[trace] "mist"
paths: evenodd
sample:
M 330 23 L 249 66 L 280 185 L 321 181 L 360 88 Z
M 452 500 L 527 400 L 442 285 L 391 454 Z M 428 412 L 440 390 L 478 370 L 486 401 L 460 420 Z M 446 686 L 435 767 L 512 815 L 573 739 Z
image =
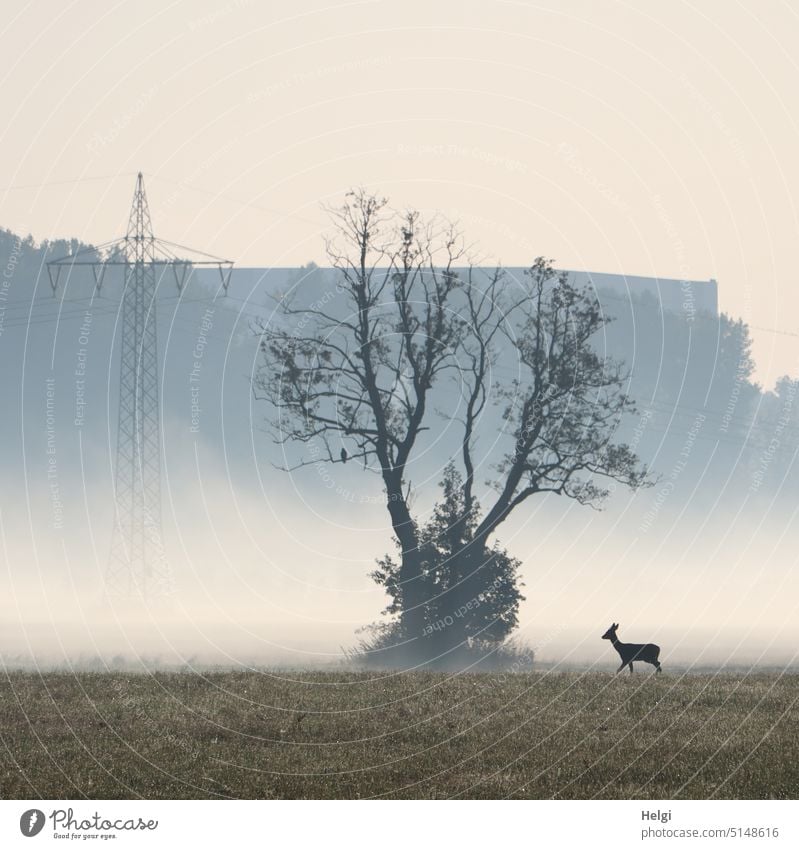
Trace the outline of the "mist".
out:
M 387 598 L 369 577 L 377 558 L 394 549 L 379 476 L 357 463 L 332 467 L 319 463 L 290 472 L 279 469 L 299 459 L 293 447 L 276 445 L 267 425 L 273 413 L 251 390 L 258 363 L 257 320 L 270 320 L 274 293 L 294 287 L 311 298 L 331 289 L 329 273 L 318 269 L 244 269 L 238 273 L 226 299 L 198 272 L 180 296 L 160 282 L 158 327 L 161 356 L 163 542 L 176 587 L 174 597 L 145 607 L 105 596 L 104 585 L 113 520 L 113 462 L 116 433 L 120 299 L 111 282 L 100 295 L 76 272 L 56 298 L 49 297 L 40 256 L 31 245 L 9 289 L 0 338 L 6 406 L 0 514 L 0 656 L 6 667 L 124 669 L 346 665 L 363 627 L 379 620 Z M 617 337 L 600 341 L 611 354 L 636 339 L 629 385 L 649 413 L 619 427 L 654 472 L 654 485 L 634 493 L 614 492 L 601 513 L 553 495 L 531 501 L 501 526 L 498 538 L 521 563 L 525 598 L 515 639 L 532 651 L 542 668 L 615 666 L 615 655 L 600 637 L 611 622 L 619 622 L 621 639 L 658 642 L 666 668 L 792 665 L 799 645 L 797 555 L 790 531 L 795 515 L 796 425 L 781 424 L 786 403 L 730 369 L 724 370 L 719 319 L 710 315 L 685 343 L 674 330 L 653 341 L 645 322 L 653 305 L 631 299 Z M 452 428 L 459 402 L 457 386 L 450 386 L 440 399 L 438 416 L 411 469 L 416 513 L 424 519 L 437 499 L 440 471 L 452 456 Z M 478 473 L 483 497 L 489 498 L 492 466 L 507 447 L 500 406 L 492 406 L 481 423 L 483 457 Z M 669 388 L 669 363 L 675 364 L 676 396 Z M 655 304 L 657 323 L 672 314 Z M 708 339 L 708 359 L 701 360 L 703 332 Z M 688 371 L 706 381 L 692 389 Z M 779 435 L 779 458 L 769 447 Z M 713 399 L 702 408 L 691 398 Z

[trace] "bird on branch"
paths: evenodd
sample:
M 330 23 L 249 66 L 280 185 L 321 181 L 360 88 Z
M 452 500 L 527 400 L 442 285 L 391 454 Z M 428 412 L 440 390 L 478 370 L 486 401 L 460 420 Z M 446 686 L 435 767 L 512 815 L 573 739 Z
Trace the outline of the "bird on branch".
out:
M 340 455 L 342 463 L 346 463 L 348 458 L 348 454 L 345 448 L 343 447 L 342 447 Z

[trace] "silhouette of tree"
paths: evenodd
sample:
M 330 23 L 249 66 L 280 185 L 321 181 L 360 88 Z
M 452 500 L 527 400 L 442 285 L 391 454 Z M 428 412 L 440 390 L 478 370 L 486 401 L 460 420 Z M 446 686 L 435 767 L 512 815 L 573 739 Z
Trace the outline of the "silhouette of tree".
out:
M 458 500 L 444 498 L 446 509 L 456 508 L 448 532 L 466 543 L 453 563 L 462 575 L 488 574 L 499 562 L 489 539 L 506 518 L 533 495 L 557 494 L 597 508 L 607 496 L 611 480 L 636 489 L 647 481 L 646 471 L 628 445 L 613 442 L 614 430 L 633 406 L 622 390 L 625 374 L 621 363 L 596 355 L 591 340 L 608 322 L 592 293 L 576 288 L 544 258 L 538 258 L 526 273 L 526 287 L 509 287 L 500 268 L 482 278 L 466 261 L 466 251 L 457 229 L 441 219 L 425 221 L 417 210 L 391 213 L 386 200 L 361 189 L 348 194 L 343 206 L 330 210 L 336 233 L 327 243 L 327 256 L 336 273 L 336 286 L 310 303 L 301 301 L 302 287 L 278 300 L 273 319 L 260 327 L 260 361 L 254 382 L 255 397 L 267 399 L 276 409 L 272 424 L 277 442 L 305 447 L 307 452 L 292 467 L 345 462 L 339 447 L 346 442 L 348 458 L 381 475 L 390 520 L 401 553 L 396 573 L 399 627 L 410 659 L 429 658 L 435 640 L 429 640 L 427 614 L 431 591 L 429 545 L 410 507 L 410 464 L 435 416 L 435 402 L 454 377 L 461 394 L 457 412 L 446 416 L 448 427 L 459 427 L 455 448 L 462 473 Z M 490 462 L 490 449 L 476 453 L 485 408 L 499 399 L 504 412 L 504 426 L 496 438 L 509 444 L 495 467 L 487 511 L 477 520 L 476 469 Z M 505 380 L 497 366 L 500 353 L 514 352 L 517 377 Z M 467 581 L 454 582 L 450 603 L 457 610 L 472 591 Z
M 479 517 L 477 510 L 466 513 L 463 478 L 452 462 L 445 468 L 442 481 L 443 499 L 436 504 L 431 519 L 418 531 L 423 560 L 420 582 L 425 636 L 429 639 L 434 658 L 450 666 L 461 658 L 450 654 L 462 646 L 479 655 L 493 651 L 517 628 L 519 606 L 524 597 L 521 593 L 518 571 L 522 563 L 511 556 L 496 543 L 489 549 L 482 548 L 479 559 L 470 553 Z M 382 652 L 382 658 L 389 658 L 393 647 L 401 645 L 404 638 L 399 617 L 404 609 L 401 563 L 386 554 L 371 577 L 387 591 L 391 601 L 383 612 L 390 618 L 390 622 L 371 627 L 372 639 L 367 644 L 370 650 Z
M 774 389 L 763 394 L 755 428 L 752 433 L 748 480 L 752 491 L 770 499 L 775 492 L 785 496 L 796 491 L 796 476 L 793 472 L 799 443 L 799 380 L 784 376 L 776 381 Z M 783 509 L 783 503 L 791 510 L 793 502 L 784 498 L 773 504 L 772 510 Z

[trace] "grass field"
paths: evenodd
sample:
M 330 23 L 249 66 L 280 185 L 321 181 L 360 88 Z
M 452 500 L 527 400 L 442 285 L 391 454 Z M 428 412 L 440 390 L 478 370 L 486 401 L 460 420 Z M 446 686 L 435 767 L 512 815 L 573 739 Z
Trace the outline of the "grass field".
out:
M 799 798 L 799 676 L 772 674 L 663 676 L 560 673 L 473 675 L 343 673 L 157 673 L 152 675 L 8 673 L 0 682 L 0 798 L 358 798 Z

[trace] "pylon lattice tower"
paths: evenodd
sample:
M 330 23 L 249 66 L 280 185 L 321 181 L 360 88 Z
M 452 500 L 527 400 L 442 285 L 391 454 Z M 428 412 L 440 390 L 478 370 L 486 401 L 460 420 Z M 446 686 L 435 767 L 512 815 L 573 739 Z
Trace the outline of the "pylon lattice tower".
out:
M 115 500 L 116 512 L 106 584 L 106 592 L 128 596 L 172 595 L 172 573 L 164 556 L 161 534 L 160 449 L 155 253 L 151 219 L 141 174 L 139 173 L 125 240 L 131 262 L 126 266 L 123 296 L 118 417 L 115 477 Z
M 126 236 L 47 262 L 50 281 L 55 295 L 62 270 L 83 266 L 92 267 L 96 289 L 101 290 L 109 267 L 120 266 L 123 271 L 122 316 L 116 458 L 114 473 L 115 516 L 105 586 L 107 596 L 147 600 L 171 595 L 173 591 L 172 573 L 163 547 L 161 501 L 161 458 L 158 349 L 157 340 L 157 293 L 165 273 L 171 268 L 177 288 L 181 294 L 192 266 L 216 266 L 219 270 L 222 290 L 227 293 L 233 262 L 154 237 L 142 172 L 137 177 Z

